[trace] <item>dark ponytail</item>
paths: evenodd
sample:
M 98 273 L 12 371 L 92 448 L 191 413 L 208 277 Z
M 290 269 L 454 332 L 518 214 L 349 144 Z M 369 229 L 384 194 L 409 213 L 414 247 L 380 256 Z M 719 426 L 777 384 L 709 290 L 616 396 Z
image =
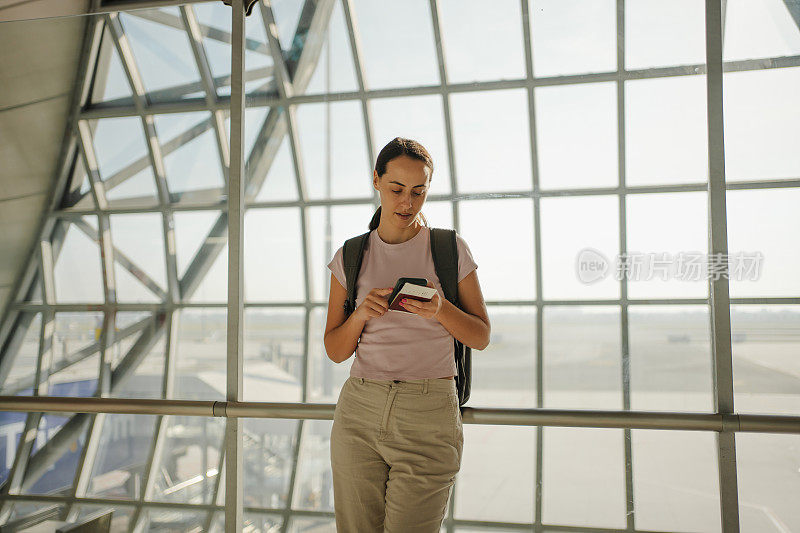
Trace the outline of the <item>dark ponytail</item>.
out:
M 377 157 L 375 170 L 380 178 L 385 174 L 388 162 L 400 156 L 404 155 L 423 162 L 429 170 L 431 179 L 434 169 L 432 157 L 426 149 L 418 142 L 411 139 L 399 137 L 395 137 L 381 149 Z M 381 214 L 381 207 L 379 206 L 372 218 L 369 224 L 369 231 L 373 230 L 377 228 L 380 222 Z M 417 217 L 423 225 L 427 226 L 428 224 L 424 215 L 421 211 Z

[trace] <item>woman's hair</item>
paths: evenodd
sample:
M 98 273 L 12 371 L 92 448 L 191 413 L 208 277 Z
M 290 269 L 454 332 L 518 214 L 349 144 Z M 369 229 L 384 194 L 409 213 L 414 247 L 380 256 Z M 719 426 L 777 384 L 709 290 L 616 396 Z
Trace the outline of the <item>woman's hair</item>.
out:
M 423 162 L 429 170 L 429 176 L 432 178 L 434 168 L 432 158 L 428 151 L 418 142 L 412 139 L 396 137 L 383 147 L 377 157 L 375 170 L 380 178 L 385 174 L 388 162 L 400 156 L 404 155 Z M 369 224 L 369 229 L 373 230 L 377 228 L 379 224 L 381 215 L 381 207 L 378 207 Z M 423 225 L 427 226 L 428 224 L 424 215 L 421 211 L 418 215 L 418 217 Z

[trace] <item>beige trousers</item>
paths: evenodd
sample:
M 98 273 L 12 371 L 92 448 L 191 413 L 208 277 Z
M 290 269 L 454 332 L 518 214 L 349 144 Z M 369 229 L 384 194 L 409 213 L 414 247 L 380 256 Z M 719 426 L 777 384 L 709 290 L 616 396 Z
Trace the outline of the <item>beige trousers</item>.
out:
M 336 525 L 338 533 L 438 533 L 445 515 L 452 486 L 461 463 L 463 444 L 463 428 L 454 379 L 427 379 L 399 381 L 350 377 L 343 386 L 336 405 L 330 443 Z

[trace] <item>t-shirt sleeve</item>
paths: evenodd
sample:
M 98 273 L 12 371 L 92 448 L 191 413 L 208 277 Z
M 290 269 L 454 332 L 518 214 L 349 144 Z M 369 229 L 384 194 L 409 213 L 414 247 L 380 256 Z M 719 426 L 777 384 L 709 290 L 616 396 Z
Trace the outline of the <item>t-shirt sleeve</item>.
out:
M 459 282 L 463 279 L 470 273 L 477 268 L 477 265 L 468 246 L 464 240 L 460 235 L 456 234 L 458 257 L 458 277 L 457 281 Z
M 346 277 L 345 277 L 343 261 L 343 247 L 340 247 L 335 254 L 333 258 L 327 266 L 334 276 L 345 289 L 347 288 Z

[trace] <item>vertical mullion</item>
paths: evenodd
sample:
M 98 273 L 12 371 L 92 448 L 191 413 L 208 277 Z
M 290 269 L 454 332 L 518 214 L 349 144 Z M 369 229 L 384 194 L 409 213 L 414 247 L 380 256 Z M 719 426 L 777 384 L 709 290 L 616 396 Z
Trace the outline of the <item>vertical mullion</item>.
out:
M 716 412 L 723 418 L 723 429 L 716 434 L 718 457 L 721 527 L 723 533 L 739 532 L 738 495 L 735 444 L 735 433 L 726 427 L 728 420 L 734 413 L 730 308 L 727 255 L 728 251 L 727 236 L 723 114 L 722 16 L 721 0 L 706 0 L 705 8 L 708 140 L 709 173 L 708 192 L 709 218 L 709 259 L 721 258 L 719 265 L 723 274 L 716 279 L 710 276 L 710 293 L 712 340 L 712 352 L 714 364 L 715 388 L 714 395 Z
M 534 255 L 535 296 L 536 308 L 535 324 L 537 397 L 536 402 L 537 408 L 543 408 L 543 306 L 542 287 L 540 201 L 538 157 L 536 129 L 535 88 L 533 68 L 531 23 L 529 4 L 528 0 L 521 0 L 520 8 L 523 30 L 526 76 L 527 82 L 526 87 L 529 117 L 529 132 L 532 180 Z M 543 426 L 536 426 L 536 453 L 534 511 L 534 531 L 541 532 L 542 527 L 543 457 Z
M 243 0 L 232 0 L 231 85 L 230 116 L 230 152 L 231 162 L 228 186 L 228 274 L 226 396 L 227 402 L 238 402 L 242 400 L 243 376 L 242 372 L 243 358 L 242 350 L 243 296 L 243 270 L 242 266 L 244 197 L 242 184 L 244 165 L 243 153 L 244 117 L 244 87 L 243 82 L 245 17 Z M 238 533 L 242 530 L 243 514 L 242 502 L 243 494 L 242 419 L 238 417 L 226 418 L 225 442 L 226 469 L 225 502 L 225 533 Z
M 618 139 L 618 162 L 619 192 L 618 199 L 619 247 L 620 257 L 625 257 L 627 247 L 626 142 L 625 113 L 625 84 L 627 77 L 625 69 L 625 40 L 626 36 L 625 17 L 625 0 L 616 0 L 616 36 L 617 78 L 616 82 Z M 627 276 L 622 276 L 620 282 L 620 293 L 621 377 L 623 410 L 630 410 L 630 369 L 628 304 L 627 291 Z M 623 428 L 624 463 L 625 473 L 626 527 L 629 532 L 635 530 L 635 513 L 632 464 L 632 436 L 630 428 Z

